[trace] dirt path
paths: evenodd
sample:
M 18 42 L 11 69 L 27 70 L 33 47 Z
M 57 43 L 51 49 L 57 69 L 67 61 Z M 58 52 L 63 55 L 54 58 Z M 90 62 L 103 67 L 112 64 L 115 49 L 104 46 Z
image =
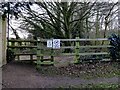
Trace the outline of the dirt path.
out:
M 61 76 L 53 76 L 55 77 L 50 76 L 46 76 L 42 75 L 36 71 L 35 67 L 34 66 L 34 65 L 27 64 L 21 63 L 17 63 L 13 62 L 8 64 L 4 66 L 3 67 L 3 88 L 50 88 L 61 87 L 78 86 L 82 84 L 84 85 L 86 84 L 90 84 L 94 83 L 92 84 L 107 83 L 112 83 L 117 84 L 118 82 L 118 77 L 108 78 L 100 78 L 96 79 L 88 80 L 77 78 L 73 78 Z

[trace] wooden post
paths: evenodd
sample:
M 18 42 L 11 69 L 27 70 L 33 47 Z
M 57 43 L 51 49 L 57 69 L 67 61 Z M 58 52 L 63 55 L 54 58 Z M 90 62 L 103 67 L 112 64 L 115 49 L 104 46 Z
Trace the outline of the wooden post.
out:
M 20 55 L 17 55 L 17 58 L 19 62 L 20 60 Z
M 14 38 L 10 38 L 12 39 L 11 46 L 13 47 L 12 49 L 13 53 L 15 50 L 14 45 L 15 47 L 15 43 Z
M 37 67 L 38 69 L 41 63 L 42 61 L 43 63 L 43 52 L 41 42 L 40 38 L 38 38 L 37 43 Z
M 7 50 L 6 43 L 6 18 L 3 19 L 1 13 L 0 15 L 0 67 L 5 64 L 6 64 L 6 48 Z
M 37 64 L 36 68 L 39 69 L 40 67 L 39 63 L 40 65 L 40 54 L 39 56 L 40 52 L 40 45 L 39 47 L 40 43 L 39 45 L 40 41 L 40 38 L 38 38 L 37 41 L 37 59 L 36 64 Z
M 11 43 L 12 48 L 11 49 L 13 53 L 14 51 L 15 57 L 16 58 L 18 59 L 16 60 L 20 60 L 20 55 L 16 55 L 15 53 L 19 53 L 20 52 L 19 49 L 14 47 L 16 43 L 18 46 L 17 41 L 15 44 L 15 39 L 13 38 L 10 39 L 12 40 Z M 10 45 L 10 44 L 9 43 L 9 45 Z
M 75 64 L 79 63 L 80 59 L 79 61 L 79 50 L 80 46 L 79 41 L 76 40 L 75 45 L 75 63 L 74 61 Z M 79 37 L 76 37 L 76 39 L 79 39 Z
M 51 49 L 51 62 L 55 61 L 54 60 L 54 52 L 52 47 Z
M 6 52 L 7 48 L 6 41 L 7 43 L 6 36 L 6 27 L 7 21 L 6 23 L 7 19 L 5 18 L 3 19 L 2 17 L 2 31 L 1 29 L 2 35 L 2 45 L 1 43 L 2 47 L 2 63 L 3 65 L 6 64 Z
M 52 46 L 51 51 L 51 62 L 54 62 L 54 51 Z
M 2 53 L 3 55 L 2 50 L 2 16 L 0 14 L 0 68 L 2 66 L 2 62 L 3 58 Z
M 31 64 L 33 61 L 33 55 L 31 53 L 30 58 Z
M 43 50 L 42 47 L 43 49 L 42 45 L 41 40 L 39 44 L 40 52 L 40 61 L 43 62 Z
M 14 49 L 15 51 L 14 52 L 18 51 L 17 52 L 17 53 L 21 53 L 22 51 L 22 49 L 20 48 L 16 48 Z M 18 46 L 21 46 L 22 44 L 21 40 L 20 42 L 16 42 Z M 20 61 L 20 55 L 16 56 L 18 57 L 18 61 Z M 16 45 L 14 41 L 13 45 Z M 16 49 L 17 49 L 17 50 L 16 51 Z

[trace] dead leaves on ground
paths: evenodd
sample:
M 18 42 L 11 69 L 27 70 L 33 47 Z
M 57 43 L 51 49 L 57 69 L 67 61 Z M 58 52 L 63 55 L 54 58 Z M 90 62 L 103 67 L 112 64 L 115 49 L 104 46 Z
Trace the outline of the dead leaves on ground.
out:
M 78 65 L 73 64 L 63 67 L 46 66 L 40 68 L 42 69 L 39 70 L 39 72 L 45 75 L 61 75 L 65 76 L 78 77 L 86 79 L 101 77 L 111 77 L 120 75 L 120 73 L 117 66 L 119 64 L 116 62 L 109 62 L 107 63 L 97 63 L 91 64 L 93 63 L 88 63 L 76 64 Z

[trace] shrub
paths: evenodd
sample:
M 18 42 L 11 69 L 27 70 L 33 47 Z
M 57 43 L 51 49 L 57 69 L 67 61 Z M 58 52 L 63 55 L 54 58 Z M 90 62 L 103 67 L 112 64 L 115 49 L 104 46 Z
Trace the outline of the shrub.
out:
M 15 60 L 15 56 L 13 51 L 9 49 L 7 49 L 7 53 L 6 51 L 7 54 L 6 55 L 7 59 L 6 57 L 7 63 L 8 63 L 14 60 Z
M 113 34 L 109 37 L 110 43 L 111 46 L 113 46 L 109 48 L 111 58 L 113 59 L 111 60 L 115 60 L 120 59 L 120 36 L 115 34 Z

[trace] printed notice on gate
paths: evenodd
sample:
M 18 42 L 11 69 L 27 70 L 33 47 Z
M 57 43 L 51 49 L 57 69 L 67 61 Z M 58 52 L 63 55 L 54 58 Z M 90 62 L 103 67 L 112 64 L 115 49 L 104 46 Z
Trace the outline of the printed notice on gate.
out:
M 60 49 L 60 39 L 53 39 L 53 49 Z
M 48 48 L 52 47 L 52 40 L 47 40 L 47 47 L 50 47 Z

